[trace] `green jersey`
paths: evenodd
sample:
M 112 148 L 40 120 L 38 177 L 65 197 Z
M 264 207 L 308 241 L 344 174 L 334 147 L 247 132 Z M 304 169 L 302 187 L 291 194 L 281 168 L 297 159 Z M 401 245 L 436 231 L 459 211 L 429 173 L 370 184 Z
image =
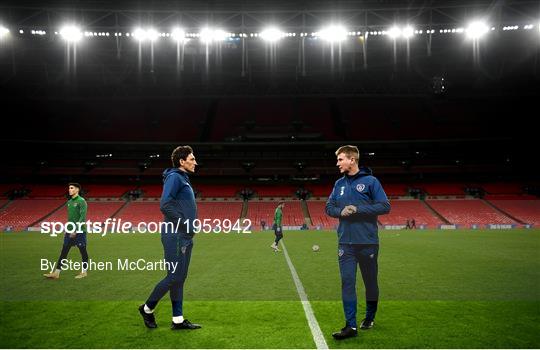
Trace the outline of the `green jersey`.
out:
M 281 226 L 282 224 L 282 211 L 281 207 L 277 207 L 279 208 L 276 208 L 274 218 L 274 222 L 276 226 Z
M 84 198 L 78 195 L 68 200 L 67 204 L 68 214 L 68 222 L 76 223 L 81 222 L 86 222 L 87 208 L 87 204 Z M 84 224 L 81 228 L 86 233 L 86 228 Z

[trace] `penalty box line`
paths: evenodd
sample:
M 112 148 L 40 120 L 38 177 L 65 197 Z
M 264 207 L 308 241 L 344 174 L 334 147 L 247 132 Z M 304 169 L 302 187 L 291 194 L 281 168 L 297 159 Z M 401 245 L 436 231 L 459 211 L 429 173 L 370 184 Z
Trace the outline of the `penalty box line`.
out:
M 313 311 L 312 307 L 308 299 L 303 286 L 295 268 L 289 256 L 283 238 L 281 241 L 284 254 L 299 296 L 314 340 L 316 345 L 316 349 L 329 349 L 321 330 Z

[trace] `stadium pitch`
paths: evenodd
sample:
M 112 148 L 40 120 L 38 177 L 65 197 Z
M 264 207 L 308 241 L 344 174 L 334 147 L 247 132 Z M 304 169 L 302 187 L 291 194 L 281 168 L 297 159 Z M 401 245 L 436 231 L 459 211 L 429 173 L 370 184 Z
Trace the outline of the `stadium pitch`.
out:
M 156 270 L 116 270 L 90 271 L 87 279 L 75 280 L 76 271 L 63 271 L 59 280 L 46 280 L 41 276 L 40 259 L 56 260 L 63 237 L 54 238 L 36 233 L 0 233 L 1 306 L 0 319 L 1 348 L 315 348 L 316 344 L 286 258 L 287 253 L 303 288 L 328 348 L 540 348 L 540 230 L 517 230 L 399 231 L 382 231 L 379 264 L 380 306 L 374 329 L 360 332 L 358 337 L 339 342 L 332 339 L 331 333 L 344 326 L 337 258 L 336 233 L 329 231 L 307 231 L 285 232 L 286 251 L 276 253 L 269 247 L 274 233 L 230 234 L 200 234 L 196 236 L 189 276 L 185 286 L 185 317 L 203 325 L 202 330 L 174 332 L 170 330 L 170 301 L 165 297 L 156 310 L 158 328 L 150 331 L 144 327 L 137 309 L 164 272 Z M 115 234 L 104 237 L 89 235 L 88 252 L 94 260 L 139 259 L 150 261 L 162 258 L 162 247 L 157 234 Z M 359 300 L 363 300 L 363 284 L 358 277 Z M 81 256 L 72 249 L 69 258 L 77 261 Z M 311 251 L 315 244 L 320 246 L 320 252 Z M 363 302 L 359 306 L 359 317 L 363 312 Z

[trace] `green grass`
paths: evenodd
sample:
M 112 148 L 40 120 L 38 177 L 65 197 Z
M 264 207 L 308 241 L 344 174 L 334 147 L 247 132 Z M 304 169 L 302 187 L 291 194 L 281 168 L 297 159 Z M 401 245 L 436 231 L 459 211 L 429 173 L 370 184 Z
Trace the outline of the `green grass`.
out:
M 74 280 L 75 271 L 65 271 L 57 282 L 41 278 L 40 259 L 56 260 L 63 238 L 53 238 L 35 233 L 0 233 L 0 348 L 311 348 L 315 345 L 283 253 L 273 253 L 269 247 L 273 233 L 233 234 L 201 234 L 196 237 L 188 279 L 185 286 L 185 317 L 204 325 L 202 330 L 188 332 L 173 332 L 168 329 L 170 321 L 170 302 L 167 296 L 158 306 L 156 315 L 159 326 L 155 331 L 144 328 L 136 309 L 146 298 L 156 282 L 165 275 L 160 271 L 116 271 L 90 271 L 88 279 Z M 379 263 L 380 307 L 375 328 L 345 342 L 335 342 L 329 334 L 343 326 L 335 232 L 321 231 L 285 232 L 285 241 L 289 254 L 302 282 L 330 348 L 540 348 L 540 230 L 463 231 L 382 231 Z M 89 254 L 93 260 L 114 261 L 118 258 L 157 260 L 163 256 L 158 234 L 89 236 Z M 76 247 L 70 253 L 70 259 L 80 260 Z M 358 277 L 358 295 L 363 296 L 362 280 Z M 312 244 L 318 244 L 322 249 L 317 254 L 311 251 Z M 359 305 L 359 319 L 363 311 L 362 301 Z

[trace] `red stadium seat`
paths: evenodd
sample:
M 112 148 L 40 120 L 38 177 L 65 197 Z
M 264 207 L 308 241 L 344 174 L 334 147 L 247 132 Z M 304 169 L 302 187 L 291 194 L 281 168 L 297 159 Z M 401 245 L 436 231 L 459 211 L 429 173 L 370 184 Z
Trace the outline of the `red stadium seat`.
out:
M 339 222 L 338 219 L 333 218 L 328 216 L 325 211 L 326 201 L 306 201 L 309 211 L 313 226 L 319 226 L 326 229 L 336 229 Z
M 379 216 L 379 221 L 384 225 L 405 225 L 408 219 L 414 219 L 417 227 L 420 225 L 424 225 L 428 228 L 437 228 L 437 226 L 444 223 L 434 214 L 419 200 L 391 200 L 391 209 L 390 214 Z
M 453 224 L 468 226 L 475 224 L 481 225 L 492 224 L 516 224 L 515 221 L 497 211 L 482 201 L 477 199 L 473 199 L 469 200 L 428 200 L 427 203 L 450 222 Z
M 66 201 L 62 199 L 18 199 L 9 204 L 6 208 L 0 210 L 0 230 L 4 229 L 8 226 L 12 227 L 16 230 L 21 230 L 25 229 L 41 218 L 46 216 L 56 209 L 63 205 Z
M 540 200 L 491 200 L 490 202 L 500 209 L 511 215 L 517 219 L 525 223 L 535 225 L 535 226 L 540 225 Z

